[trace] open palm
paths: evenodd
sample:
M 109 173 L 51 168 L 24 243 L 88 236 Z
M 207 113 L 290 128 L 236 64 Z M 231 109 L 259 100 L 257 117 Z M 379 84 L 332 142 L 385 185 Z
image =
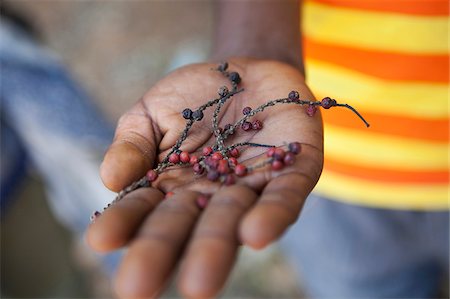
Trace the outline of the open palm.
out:
M 179 263 L 181 267 L 178 282 L 181 293 L 188 297 L 212 297 L 221 289 L 232 267 L 240 244 L 261 248 L 279 238 L 289 225 L 296 221 L 305 199 L 316 183 L 321 173 L 323 161 L 323 140 L 320 114 L 309 118 L 301 106 L 288 104 L 274 106 L 253 117 L 262 121 L 265 127 L 258 131 L 246 131 L 240 130 L 226 141 L 232 143 L 248 141 L 279 146 L 296 140 L 302 144 L 302 152 L 297 157 L 295 164 L 278 171 L 262 168 L 239 180 L 232 186 L 225 186 L 194 175 L 192 169 L 182 168 L 168 170 L 161 175 L 152 188 L 143 188 L 131 193 L 110 208 L 88 229 L 88 241 L 94 249 L 105 252 L 127 245 L 129 249 L 120 267 L 117 277 L 116 290 L 121 297 L 136 298 L 155 296 L 162 290 Z M 102 179 L 108 188 L 118 191 L 141 177 L 168 153 L 179 137 L 187 122 L 181 116 L 181 111 L 186 108 L 194 110 L 212 98 L 216 98 L 218 87 L 230 84 L 219 72 L 212 71 L 214 64 L 196 64 L 179 69 L 160 81 L 129 111 L 119 121 L 114 141 L 106 155 L 101 170 Z M 314 100 L 300 72 L 291 66 L 275 61 L 236 59 L 230 61 L 230 69 L 239 72 L 243 79 L 240 85 L 245 91 L 234 96 L 225 104 L 220 114 L 220 126 L 242 119 L 242 109 L 247 106 L 254 108 L 270 100 L 285 97 L 292 90 L 298 90 L 301 99 Z M 181 149 L 191 153 L 213 144 L 215 139 L 212 133 L 211 118 L 214 108 L 208 108 L 203 121 L 195 123 Z M 260 148 L 244 148 L 239 159 L 251 164 L 264 151 Z M 212 195 L 209 205 L 202 211 L 194 204 L 200 192 Z M 169 191 L 175 192 L 173 196 L 163 202 L 164 194 Z

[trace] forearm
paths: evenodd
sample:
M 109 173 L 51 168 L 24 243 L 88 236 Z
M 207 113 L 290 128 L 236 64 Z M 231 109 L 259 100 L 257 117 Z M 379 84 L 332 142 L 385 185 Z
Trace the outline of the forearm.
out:
M 216 22 L 216 31 L 212 54 L 212 58 L 216 60 L 225 59 L 232 56 L 238 56 L 278 60 L 291 64 L 303 71 L 300 25 L 300 14 L 299 1 L 295 0 L 250 0 L 234 1 L 220 0 L 217 5 Z

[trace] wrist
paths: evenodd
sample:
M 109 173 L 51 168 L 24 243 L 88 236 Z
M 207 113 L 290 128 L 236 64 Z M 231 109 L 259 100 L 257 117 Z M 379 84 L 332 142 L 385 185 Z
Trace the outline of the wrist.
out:
M 258 1 L 256 5 L 254 1 L 220 1 L 217 7 L 216 28 L 215 37 L 210 58 L 217 61 L 222 60 L 226 60 L 231 57 L 243 57 L 281 61 L 297 68 L 303 73 L 303 65 L 301 41 L 301 37 L 299 28 L 300 20 L 300 10 L 298 1 L 278 1 L 264 0 Z

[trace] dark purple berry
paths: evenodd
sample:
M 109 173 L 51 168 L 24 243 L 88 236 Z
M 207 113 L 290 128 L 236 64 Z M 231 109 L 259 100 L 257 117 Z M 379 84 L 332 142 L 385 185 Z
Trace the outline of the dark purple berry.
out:
M 191 119 L 192 117 L 193 111 L 191 109 L 187 108 L 183 110 L 182 113 L 183 118 L 187 119 Z
M 321 100 L 321 105 L 324 109 L 328 109 L 334 106 L 335 104 L 336 106 L 336 100 L 330 98 L 330 97 L 326 97 Z
M 293 154 L 297 154 L 300 153 L 301 149 L 301 144 L 298 142 L 291 142 L 293 143 L 289 143 L 288 146 L 289 151 L 293 153 Z
M 224 61 L 225 62 L 220 62 L 222 63 L 218 66 L 218 70 L 222 72 L 227 70 L 228 68 L 228 62 Z
M 235 72 L 231 72 L 229 75 L 229 78 L 233 83 L 238 84 L 241 82 L 241 78 L 239 74 L 240 73 Z
M 220 176 L 219 172 L 218 172 L 214 170 L 209 170 L 207 174 L 207 179 L 211 181 L 216 181 L 218 180 Z
M 307 106 L 306 110 L 306 114 L 311 117 L 314 116 L 315 112 L 316 114 L 317 109 L 315 105 L 311 105 L 311 104 Z
M 223 86 L 219 88 L 218 92 L 219 96 L 224 97 L 229 93 L 229 91 L 227 87 L 225 86 Z
M 202 111 L 201 110 L 197 110 L 192 113 L 192 118 L 199 121 L 203 119 L 204 115 Z
M 295 154 L 291 152 L 290 152 L 286 153 L 286 154 L 283 160 L 283 161 L 285 165 L 291 165 L 295 163 L 295 158 L 296 160 Z
M 298 92 L 293 90 L 294 91 L 291 91 L 288 95 L 289 100 L 293 101 L 297 101 L 299 98 L 299 94 Z
M 252 128 L 252 124 L 250 122 L 244 121 L 241 126 L 241 127 L 244 131 L 248 131 Z
M 244 107 L 242 111 L 243 115 L 247 115 L 251 113 L 250 112 L 252 111 L 252 108 L 250 107 Z
M 253 121 L 252 125 L 252 129 L 255 130 L 261 130 L 263 128 L 263 124 L 260 120 L 256 120 L 254 121 Z
M 204 170 L 203 166 L 201 164 L 197 163 L 196 162 L 193 166 L 193 170 L 195 174 L 199 175 L 203 174 Z

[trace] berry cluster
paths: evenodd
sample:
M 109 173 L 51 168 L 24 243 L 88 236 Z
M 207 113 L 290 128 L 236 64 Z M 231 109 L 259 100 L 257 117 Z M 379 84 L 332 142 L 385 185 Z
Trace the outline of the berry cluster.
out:
M 262 121 L 252 118 L 257 114 L 272 106 L 279 104 L 293 104 L 306 106 L 305 113 L 310 116 L 314 115 L 319 107 L 326 109 L 333 107 L 345 107 L 354 112 L 368 127 L 369 125 L 363 117 L 352 107 L 346 104 L 339 104 L 336 100 L 326 97 L 319 101 L 301 100 L 298 91 L 291 91 L 286 98 L 272 100 L 256 108 L 244 107 L 242 111 L 243 117 L 233 124 L 226 124 L 223 128 L 219 126 L 219 115 L 223 105 L 235 95 L 243 91 L 239 86 L 241 78 L 238 72 L 228 72 L 228 62 L 223 62 L 215 70 L 223 74 L 231 84 L 231 91 L 227 86 L 223 86 L 218 89 L 218 98 L 213 99 L 194 110 L 186 107 L 181 113 L 186 122 L 186 126 L 180 137 L 165 157 L 154 169 L 150 169 L 144 177 L 119 192 L 116 198 L 110 205 L 120 200 L 127 194 L 141 187 L 147 187 L 157 180 L 159 175 L 169 167 L 176 166 L 192 166 L 193 173 L 198 176 L 205 176 L 208 180 L 228 185 L 234 184 L 238 177 L 243 177 L 255 170 L 269 165 L 273 171 L 278 171 L 285 167 L 295 163 L 296 155 L 301 152 L 301 144 L 297 142 L 292 142 L 287 145 L 287 149 L 273 145 L 262 144 L 247 142 L 236 143 L 231 145 L 225 145 L 225 141 L 239 129 L 246 131 L 263 129 Z M 203 148 L 201 154 L 190 153 L 185 151 L 181 151 L 180 147 L 187 138 L 190 130 L 195 122 L 202 121 L 204 117 L 204 109 L 215 106 L 212 118 L 212 131 L 215 138 L 214 144 Z M 241 147 L 254 147 L 263 147 L 267 148 L 265 160 L 254 165 L 245 165 L 238 160 Z M 202 209 L 206 206 L 209 199 L 207 195 L 201 195 L 197 200 L 197 206 Z M 94 220 L 102 214 L 96 211 L 90 219 Z M 174 192 L 167 192 L 166 198 L 172 196 Z

